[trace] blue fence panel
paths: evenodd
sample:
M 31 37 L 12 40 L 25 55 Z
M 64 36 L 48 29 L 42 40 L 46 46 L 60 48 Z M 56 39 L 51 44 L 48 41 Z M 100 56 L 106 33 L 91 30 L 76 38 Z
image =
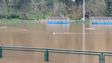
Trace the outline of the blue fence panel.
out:
M 70 24 L 70 22 L 64 21 L 66 22 L 61 21 L 55 22 L 57 21 L 53 22 L 55 21 L 48 21 L 47 24 Z
M 112 25 L 112 22 L 91 22 L 91 24 L 102 25 Z

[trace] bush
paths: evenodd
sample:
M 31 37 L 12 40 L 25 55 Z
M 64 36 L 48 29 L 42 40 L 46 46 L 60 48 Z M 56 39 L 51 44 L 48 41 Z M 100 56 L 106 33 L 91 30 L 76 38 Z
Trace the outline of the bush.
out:
M 18 18 L 21 17 L 17 14 L 11 14 L 7 16 L 7 19 L 16 18 Z
M 5 15 L 1 14 L 0 13 L 0 18 L 5 18 Z

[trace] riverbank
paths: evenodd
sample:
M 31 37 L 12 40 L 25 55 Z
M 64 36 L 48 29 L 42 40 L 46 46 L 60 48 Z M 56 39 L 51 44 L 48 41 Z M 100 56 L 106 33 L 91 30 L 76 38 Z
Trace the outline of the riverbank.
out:
M 14 19 L 0 19 L 1 24 L 2 23 L 4 22 L 13 23 L 47 23 L 47 20 L 38 20 L 40 21 L 34 20 L 26 20 Z M 74 23 L 78 24 L 82 24 L 84 22 L 82 21 L 70 20 L 70 24 L 74 24 Z M 91 22 L 89 21 L 85 21 L 85 24 L 89 24 Z

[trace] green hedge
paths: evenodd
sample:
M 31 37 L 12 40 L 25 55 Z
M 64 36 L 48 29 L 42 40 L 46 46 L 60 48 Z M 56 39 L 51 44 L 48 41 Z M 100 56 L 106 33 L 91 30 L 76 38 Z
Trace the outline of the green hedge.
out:
M 17 14 L 11 14 L 7 16 L 7 19 L 16 18 L 18 18 L 21 17 Z
M 20 16 L 17 14 L 9 14 L 8 16 L 7 14 L 7 19 L 15 18 L 19 18 Z M 2 14 L 0 14 L 0 18 L 6 18 L 6 15 Z
M 5 15 L 1 14 L 0 13 L 0 18 L 5 18 Z

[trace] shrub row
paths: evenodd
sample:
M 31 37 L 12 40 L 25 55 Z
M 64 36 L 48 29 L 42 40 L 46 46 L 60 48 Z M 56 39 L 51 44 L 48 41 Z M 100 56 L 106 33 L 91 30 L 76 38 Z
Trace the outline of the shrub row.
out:
M 7 15 L 7 19 L 15 18 L 19 18 L 21 16 L 17 14 L 10 14 L 8 15 L 0 14 L 0 18 L 6 18 Z

